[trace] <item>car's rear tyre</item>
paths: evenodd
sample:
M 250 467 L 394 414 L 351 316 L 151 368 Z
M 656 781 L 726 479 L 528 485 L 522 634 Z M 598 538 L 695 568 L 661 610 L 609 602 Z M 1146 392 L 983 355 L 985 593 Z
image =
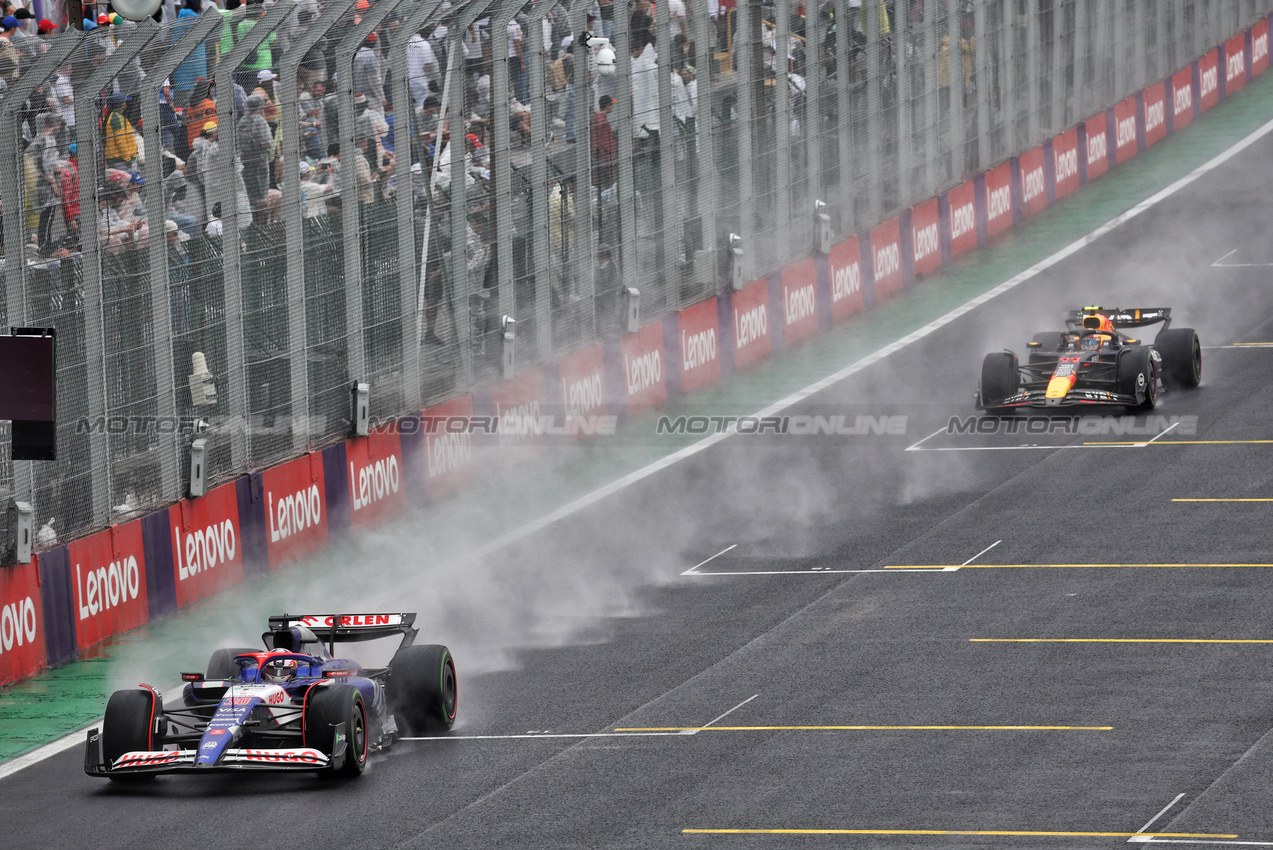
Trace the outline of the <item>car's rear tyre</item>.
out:
M 108 765 L 112 765 L 122 755 L 129 752 L 152 752 L 163 748 L 163 735 L 156 732 L 156 728 L 163 728 L 162 706 L 156 704 L 155 694 L 147 689 L 115 691 L 109 699 L 105 711 L 101 734 L 102 751 Z M 151 774 L 108 774 L 108 778 L 118 781 L 142 781 L 156 778 Z
M 980 400 L 983 407 L 993 412 L 1006 399 L 1017 392 L 1019 385 L 1019 365 L 1016 355 L 1010 352 L 995 352 L 986 355 L 983 361 L 980 389 Z
M 361 693 L 355 686 L 346 684 L 313 687 L 306 696 L 303 712 L 303 744 L 332 757 L 335 750 L 334 728 L 337 724 L 346 723 L 346 745 L 344 763 L 333 772 L 335 776 L 356 777 L 363 773 L 367 763 L 369 735 L 365 705 Z
M 206 669 L 205 678 L 212 680 L 223 680 L 236 678 L 240 671 L 240 667 L 234 661 L 235 656 L 247 653 L 254 653 L 259 650 L 251 648 L 223 648 L 215 651 L 212 655 Z
M 424 735 L 445 732 L 453 727 L 458 712 L 458 687 L 454 663 L 447 647 L 438 645 L 407 646 L 397 652 L 390 663 L 386 691 L 387 702 L 402 732 L 411 735 Z
M 1143 393 L 1143 400 L 1133 405 L 1129 405 L 1129 409 L 1136 411 L 1147 411 L 1156 408 L 1158 393 L 1158 367 L 1148 348 L 1136 348 L 1122 352 L 1117 361 L 1117 377 L 1119 394 L 1136 396 Z
M 1202 350 L 1199 337 L 1193 328 L 1166 329 L 1157 335 L 1155 345 L 1161 355 L 1165 382 L 1172 386 L 1192 388 L 1199 385 L 1202 372 Z

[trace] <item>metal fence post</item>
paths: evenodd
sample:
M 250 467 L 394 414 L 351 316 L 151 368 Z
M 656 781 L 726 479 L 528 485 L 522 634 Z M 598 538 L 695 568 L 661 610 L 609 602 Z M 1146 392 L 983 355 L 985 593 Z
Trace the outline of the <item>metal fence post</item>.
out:
M 353 70 L 355 55 L 367 37 L 402 0 L 382 0 L 369 9 L 362 18 L 342 39 L 336 50 L 337 98 L 340 130 L 341 184 L 341 221 L 346 313 L 346 351 L 349 381 L 370 381 L 365 340 L 363 308 L 364 292 L 362 245 L 362 202 L 356 162 L 359 155 L 355 108 Z M 372 409 L 376 410 L 376 402 L 373 398 Z
M 850 32 L 852 25 L 852 13 L 847 0 L 835 0 L 836 36 L 837 113 L 839 121 L 837 145 L 838 151 L 838 186 L 839 202 L 842 207 L 840 236 L 854 232 L 857 215 L 856 210 L 856 194 L 853 188 L 853 147 L 851 143 L 851 126 L 850 75 L 849 68 L 851 47 Z
M 85 327 L 85 347 L 88 352 L 87 411 L 90 418 L 107 415 L 107 361 L 105 345 L 103 282 L 100 242 L 94 230 L 81 239 Z M 75 103 L 77 128 L 90 128 L 87 141 L 77 131 L 77 139 L 89 142 L 80 149 L 79 161 L 87 166 L 87 181 L 81 169 L 80 188 L 81 209 L 91 217 L 95 225 L 104 170 L 102 139 L 96 131 L 99 105 L 96 97 L 82 97 Z M 89 434 L 92 493 L 92 526 L 99 527 L 109 523 L 110 516 L 113 463 L 107 434 L 100 430 Z M 148 19 L 137 25 L 89 77 L 83 91 L 100 93 L 120 72 L 159 32 L 159 26 Z
M 682 233 L 682 219 L 677 214 L 677 189 L 675 155 L 677 128 L 672 109 L 672 88 L 671 83 L 673 47 L 671 41 L 670 14 L 656 15 L 656 38 L 657 88 L 659 104 L 659 137 L 658 142 L 659 170 L 655 236 L 657 244 L 657 271 L 654 279 L 658 286 L 649 310 L 651 314 L 665 308 L 681 307 L 680 280 Z
M 753 0 L 739 0 L 735 12 L 736 29 L 732 58 L 736 100 L 738 111 L 738 130 L 739 226 L 745 245 L 744 252 L 740 260 L 744 281 L 750 281 L 756 272 L 756 257 L 755 195 L 753 173 L 751 167 L 753 152 L 753 118 L 755 111 L 753 103 L 753 52 L 748 41 L 752 28 Z
M 705 291 L 714 293 L 720 284 L 715 258 L 719 242 L 716 220 L 717 203 L 711 201 L 704 203 L 703 198 L 708 190 L 715 190 L 717 178 L 716 163 L 717 136 L 714 118 L 714 100 L 711 70 L 711 51 L 709 27 L 713 25 L 708 18 L 706 0 L 687 0 L 687 7 L 691 4 L 695 7 L 692 19 L 695 49 L 695 89 L 697 96 L 695 115 L 695 132 L 691 138 L 692 148 L 688 155 L 697 158 L 697 170 L 694 175 L 694 196 L 697 205 L 693 212 L 699 218 L 701 239 L 695 255 L 695 273 L 698 281 L 709 280 L 712 285 Z M 706 269 L 699 267 L 705 263 Z
M 217 92 L 216 103 L 218 116 L 220 185 L 222 190 L 223 262 L 228 399 L 228 409 L 243 420 L 243 427 L 233 427 L 230 434 L 231 465 L 234 472 L 244 470 L 248 462 L 247 417 L 247 369 L 244 339 L 242 278 L 242 261 L 239 249 L 241 228 L 239 223 L 236 161 L 237 137 L 234 103 L 234 72 L 268 37 L 282 23 L 293 8 L 290 4 L 277 3 L 269 9 L 221 60 L 215 72 Z
M 159 92 L 165 80 L 221 24 L 221 16 L 210 6 L 170 50 L 166 52 L 150 70 L 141 88 L 144 147 L 150 153 L 144 166 L 147 185 L 151 187 L 149 255 L 151 318 L 154 346 L 152 350 L 156 379 L 157 413 L 161 421 L 175 422 L 177 409 L 170 302 L 168 260 L 164 226 L 166 207 L 163 190 L 164 180 L 162 157 L 156 154 L 162 150 L 159 99 Z M 159 429 L 161 492 L 164 500 L 178 500 L 181 496 L 181 437 L 175 428 L 167 434 Z
M 774 7 L 776 20 L 774 69 L 775 101 L 773 128 L 777 171 L 775 190 L 775 227 L 773 233 L 773 250 L 770 255 L 778 265 L 784 265 L 793 259 L 793 247 L 797 250 L 807 248 L 807 243 L 793 246 L 791 238 L 792 211 L 791 207 L 792 165 L 791 123 L 792 119 L 790 93 L 787 68 L 790 36 L 789 29 L 790 14 L 788 0 L 776 0 Z M 804 210 L 799 210 L 800 221 L 807 221 Z
M 978 125 L 978 157 L 976 166 L 979 170 L 989 166 L 994 156 L 995 147 L 992 136 L 991 93 L 993 78 L 990 68 L 990 57 L 993 49 L 987 35 L 988 0 L 978 0 L 974 14 L 975 64 L 974 68 L 977 105 L 976 110 Z
M 591 210 L 594 188 L 598 194 L 607 187 L 594 186 L 592 162 L 592 118 L 596 108 L 597 98 L 592 79 L 592 47 L 578 42 L 586 29 L 586 17 L 590 8 L 583 3 L 574 3 L 570 12 L 571 32 L 575 38 L 572 64 L 574 128 L 566 128 L 575 132 L 574 164 L 576 187 L 577 230 L 581 230 L 587 237 L 580 240 L 584 256 L 581 282 L 583 295 L 594 305 L 591 312 L 594 336 L 599 326 L 597 311 L 596 273 L 598 236 L 594 217 Z M 559 349 L 551 339 L 555 326 L 551 313 L 550 286 L 539 282 L 540 277 L 551 273 L 549 238 L 547 178 L 546 168 L 544 174 L 536 173 L 535 180 L 538 213 L 535 220 L 536 292 L 536 312 L 547 310 L 548 319 L 545 325 L 549 348 L 541 349 L 546 356 Z M 586 224 L 577 223 L 580 217 Z
M 404 403 L 410 409 L 419 409 L 423 403 L 421 383 L 421 335 L 419 299 L 425 283 L 423 266 L 416 275 L 417 265 L 413 174 L 411 170 L 412 126 L 415 115 L 414 98 L 410 95 L 406 55 L 408 40 L 431 20 L 442 5 L 442 0 L 425 0 L 412 8 L 399 28 L 399 37 L 391 44 L 389 64 L 392 71 L 392 100 L 395 106 L 394 141 L 395 158 L 400 150 L 406 155 L 396 162 L 396 193 L 402 338 L 403 342 L 402 356 Z M 421 162 L 422 177 L 427 187 L 429 180 Z M 431 204 L 425 213 L 431 215 Z
M 884 142 L 882 114 L 882 102 L 883 68 L 880 55 L 880 3 L 864 0 L 866 46 L 865 50 L 866 70 L 866 118 L 867 138 L 866 163 L 867 205 L 866 216 L 869 222 L 873 222 L 881 216 L 882 208 L 884 158 L 883 154 Z M 850 10 L 850 25 L 852 15 Z
M 916 200 L 913 193 L 913 116 L 911 98 L 910 71 L 907 50 L 910 35 L 907 3 L 897 4 L 892 28 L 893 36 L 893 56 L 896 78 L 894 90 L 897 126 L 898 202 L 905 207 Z
M 495 186 L 492 194 L 496 209 L 497 290 L 496 295 L 497 313 L 500 317 L 514 314 L 512 254 L 512 218 L 509 200 L 512 196 L 511 137 L 509 122 L 509 103 L 507 94 L 510 83 L 508 53 L 504 47 L 508 25 L 519 10 L 523 0 L 504 0 L 491 19 L 492 68 L 491 79 L 491 103 L 493 130 L 493 175 Z M 505 203 L 497 203 L 501 195 Z
M 552 11 L 548 3 L 536 9 L 529 26 L 529 84 L 531 95 L 531 170 L 528 220 L 533 231 L 522 238 L 528 239 L 529 273 L 534 282 L 533 301 L 529 306 L 532 313 L 535 332 L 535 360 L 546 361 L 553 357 L 551 291 L 547 274 L 543 274 L 539 263 L 543 261 L 546 268 L 549 254 L 547 219 L 548 128 L 545 66 L 551 45 L 544 45 L 543 26 L 546 15 Z M 574 199 L 576 250 L 585 242 L 591 242 L 589 229 L 583 229 L 591 206 L 584 200 L 591 197 L 585 191 L 584 175 L 576 173 Z M 586 259 L 573 257 L 572 275 L 589 264 Z M 589 329 L 595 334 L 595 299 L 589 298 L 591 320 Z M 518 302 L 514 286 L 514 305 Z
M 310 405 L 308 358 L 308 322 L 305 277 L 305 211 L 302 207 L 301 189 L 294 169 L 282 185 L 282 206 L 287 250 L 285 259 L 289 338 L 288 350 L 292 421 L 292 443 L 295 451 L 305 451 L 310 445 L 309 427 Z M 337 0 L 302 30 L 279 64 L 280 86 L 283 93 L 297 92 L 300 65 L 306 54 L 338 23 L 346 18 L 353 6 L 353 0 Z M 282 108 L 279 116 L 283 151 L 301 151 L 298 108 Z

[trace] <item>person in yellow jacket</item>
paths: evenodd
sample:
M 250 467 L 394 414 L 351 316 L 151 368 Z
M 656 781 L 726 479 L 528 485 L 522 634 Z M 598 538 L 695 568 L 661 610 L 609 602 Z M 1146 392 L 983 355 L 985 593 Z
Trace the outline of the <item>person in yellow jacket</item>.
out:
M 890 21 L 888 11 L 885 0 L 879 0 L 879 35 L 889 35 L 891 31 Z M 866 7 L 864 3 L 859 9 L 859 30 L 865 35 L 868 30 L 867 26 Z
M 133 172 L 138 154 L 135 129 L 123 112 L 129 99 L 122 93 L 109 94 L 107 102 L 109 112 L 103 120 L 104 144 L 104 156 L 107 167 L 114 167 Z
M 969 87 L 973 73 L 975 52 L 975 38 L 961 38 L 962 68 L 962 82 L 964 87 Z M 940 86 L 945 87 L 950 86 L 950 60 L 949 35 L 943 35 L 938 55 L 938 81 Z

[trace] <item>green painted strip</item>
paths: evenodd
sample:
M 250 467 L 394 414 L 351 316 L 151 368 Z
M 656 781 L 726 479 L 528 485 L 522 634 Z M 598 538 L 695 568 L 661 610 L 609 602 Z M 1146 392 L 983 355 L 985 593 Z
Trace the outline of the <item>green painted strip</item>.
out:
M 615 439 L 597 441 L 519 467 L 513 474 L 485 482 L 439 505 L 400 521 L 419 543 L 406 553 L 375 534 L 321 552 L 303 569 L 294 566 L 102 644 L 71 663 L 0 691 L 0 763 L 77 730 L 99 718 L 111 691 L 144 682 L 172 688 L 182 670 L 203 670 L 214 648 L 256 642 L 269 614 L 306 607 L 329 608 L 332 600 L 350 598 L 350 564 L 357 564 L 354 590 L 402 581 L 402 570 L 376 566 L 381 562 L 434 564 L 539 517 L 557 507 L 696 441 L 696 435 L 654 437 L 653 415 L 626 422 Z M 993 247 L 962 257 L 897 299 L 779 355 L 763 365 L 687 398 L 679 411 L 748 414 L 891 343 L 1052 254 L 1199 166 L 1259 127 L 1273 111 L 1273 72 L 1269 72 L 1197 121 L 1009 232 Z M 446 635 L 429 635 L 429 617 L 422 612 L 423 641 L 445 642 Z

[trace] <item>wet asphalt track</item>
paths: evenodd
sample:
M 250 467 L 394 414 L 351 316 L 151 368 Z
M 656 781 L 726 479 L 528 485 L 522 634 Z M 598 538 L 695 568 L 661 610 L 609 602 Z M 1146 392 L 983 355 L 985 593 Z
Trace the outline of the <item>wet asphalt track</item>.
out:
M 1273 270 L 1266 223 L 1273 141 L 1264 139 L 1215 173 L 1039 276 L 790 411 L 907 416 L 904 437 L 731 438 L 497 555 L 511 582 L 536 582 L 534 563 L 570 564 L 581 578 L 658 554 L 670 567 L 633 602 L 633 616 L 610 619 L 571 645 L 523 654 L 519 670 L 467 678 L 460 660 L 462 723 L 451 739 L 402 743 L 353 784 L 261 774 L 164 779 L 142 787 L 118 787 L 84 777 L 74 749 L 0 781 L 6 847 L 216 846 L 385 847 L 810 847 L 1115 847 L 1177 799 L 1147 831 L 1200 841 L 1272 842 L 1273 643 L 1160 642 L 1272 640 L 1273 550 L 1266 535 L 1273 502 L 1173 502 L 1181 498 L 1273 499 L 1273 444 L 1210 441 L 1272 441 L 1273 346 L 1207 348 L 1201 389 L 1163 396 L 1158 414 L 1197 419 L 1142 446 L 1082 445 L 1155 435 L 935 435 L 954 416 L 968 416 L 982 354 L 1057 325 L 1064 310 L 1087 303 L 1174 307 L 1178 325 L 1196 326 L 1206 347 L 1273 341 Z M 859 831 L 800 836 L 685 833 L 699 829 Z M 958 570 L 897 571 L 887 566 L 962 565 Z M 1047 566 L 1169 563 L 1266 566 Z M 1006 642 L 1026 638 L 1090 642 Z

